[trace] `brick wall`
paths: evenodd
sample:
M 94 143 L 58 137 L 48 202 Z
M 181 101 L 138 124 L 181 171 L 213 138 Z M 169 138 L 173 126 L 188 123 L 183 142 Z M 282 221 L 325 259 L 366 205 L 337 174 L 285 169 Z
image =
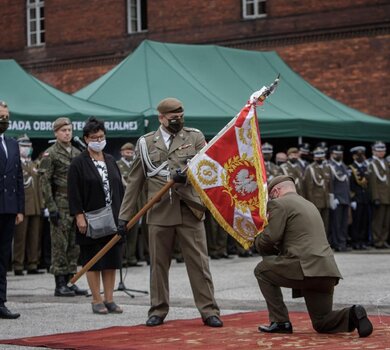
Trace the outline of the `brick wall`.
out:
M 0 58 L 14 58 L 38 78 L 66 92 L 74 92 L 98 78 L 118 63 L 145 38 L 169 42 L 216 44 L 248 49 L 277 51 L 290 67 L 317 88 L 335 99 L 369 114 L 390 118 L 388 99 L 385 92 L 390 90 L 389 65 L 390 61 L 389 28 L 390 4 L 388 0 L 268 0 L 267 5 L 268 18 L 256 20 L 242 20 L 241 0 L 220 0 L 206 1 L 192 0 L 182 1 L 170 0 L 148 1 L 148 32 L 127 35 L 126 0 L 104 0 L 104 7 L 101 0 L 46 0 L 46 46 L 39 48 L 26 48 L 26 18 L 25 1 L 0 0 L 0 5 L 3 23 L 0 33 Z

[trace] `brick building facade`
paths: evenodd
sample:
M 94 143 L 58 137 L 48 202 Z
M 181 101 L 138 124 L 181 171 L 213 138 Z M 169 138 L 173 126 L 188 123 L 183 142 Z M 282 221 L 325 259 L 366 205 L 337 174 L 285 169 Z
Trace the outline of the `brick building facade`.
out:
M 20 0 L 0 0 L 0 13 L 3 25 L 0 34 L 0 58 L 13 58 L 36 77 L 64 91 L 74 92 L 91 82 L 113 67 L 137 47 L 143 39 L 192 44 L 215 44 L 251 50 L 275 50 L 291 68 L 319 90 L 344 103 L 365 113 L 390 119 L 390 110 L 387 94 L 390 89 L 390 2 L 386 0 L 246 0 L 215 0 L 209 1 L 183 0 L 82 0 Z M 28 46 L 28 3 L 44 2 L 44 45 Z M 129 3 L 145 6 L 145 11 L 139 19 L 147 29 L 129 33 Z M 243 2 L 265 4 L 265 16 L 251 19 L 243 17 Z

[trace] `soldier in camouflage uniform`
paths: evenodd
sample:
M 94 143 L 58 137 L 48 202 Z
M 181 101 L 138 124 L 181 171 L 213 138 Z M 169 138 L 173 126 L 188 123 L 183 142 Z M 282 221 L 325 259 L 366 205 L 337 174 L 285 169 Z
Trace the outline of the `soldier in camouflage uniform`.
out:
M 77 270 L 77 261 L 79 254 L 79 248 L 75 243 L 75 229 L 73 219 L 69 213 L 67 189 L 67 175 L 70 164 L 73 158 L 80 154 L 79 150 L 71 145 L 72 133 L 72 126 L 71 121 L 67 118 L 61 117 L 54 121 L 53 125 L 53 129 L 56 139 L 55 144 L 48 148 L 43 154 L 39 169 L 41 177 L 41 186 L 46 206 L 50 214 L 51 240 L 51 246 L 52 258 L 50 271 L 55 277 L 56 286 L 54 296 L 65 296 L 86 295 L 88 291 L 79 289 L 75 284 L 69 288 L 67 284 Z

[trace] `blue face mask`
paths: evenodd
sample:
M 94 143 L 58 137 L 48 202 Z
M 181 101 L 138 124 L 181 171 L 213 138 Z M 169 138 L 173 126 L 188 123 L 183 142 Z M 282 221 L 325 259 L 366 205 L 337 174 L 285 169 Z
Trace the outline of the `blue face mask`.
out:
M 103 151 L 106 145 L 106 140 L 102 140 L 104 141 L 97 141 L 89 142 L 88 145 L 88 149 L 89 147 L 92 151 L 99 152 Z

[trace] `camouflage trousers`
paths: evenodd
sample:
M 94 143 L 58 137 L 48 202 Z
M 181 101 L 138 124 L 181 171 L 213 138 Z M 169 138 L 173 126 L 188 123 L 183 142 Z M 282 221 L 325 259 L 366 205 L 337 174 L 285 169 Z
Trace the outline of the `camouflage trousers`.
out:
M 52 221 L 50 221 L 51 240 L 51 263 L 50 272 L 55 275 L 62 275 L 73 274 L 77 272 L 77 262 L 79 255 L 79 247 L 75 242 L 75 233 L 74 218 L 69 215 L 69 209 L 59 208 L 60 217 L 58 226 L 54 225 Z

